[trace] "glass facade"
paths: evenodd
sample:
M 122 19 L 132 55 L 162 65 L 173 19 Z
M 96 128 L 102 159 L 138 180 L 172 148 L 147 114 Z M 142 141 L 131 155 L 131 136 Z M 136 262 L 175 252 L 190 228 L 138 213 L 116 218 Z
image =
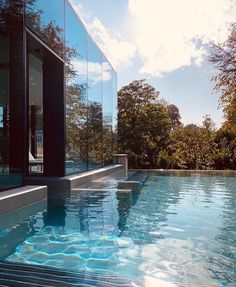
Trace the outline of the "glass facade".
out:
M 102 108 L 102 102 L 103 98 L 102 89 L 102 54 L 101 52 L 94 43 L 91 38 L 88 37 L 88 107 L 87 105 L 88 113 L 88 168 L 91 169 L 102 166 L 103 160 L 103 145 L 102 147 L 103 139 L 103 128 L 102 117 L 103 113 Z
M 43 62 L 40 54 L 35 53 L 31 46 L 31 42 L 29 40 L 27 44 L 28 70 L 28 119 L 29 151 L 29 174 L 43 173 L 43 159 L 44 155 L 43 148 L 44 129 L 43 120 Z
M 65 17 L 66 23 L 65 43 L 66 55 L 65 71 L 66 85 L 66 170 L 67 174 L 79 172 L 87 170 L 87 71 L 88 67 L 87 58 L 87 33 L 77 16 L 68 3 L 66 3 Z
M 116 73 L 106 58 L 87 32 L 79 18 L 67 0 L 0 0 L 0 190 L 23 184 L 23 180 L 27 175 L 48 176 L 63 176 L 101 167 L 111 163 L 114 147 L 116 128 Z
M 113 156 L 113 100 L 114 102 L 113 95 L 113 69 L 109 62 L 107 61 L 105 57 L 104 57 L 103 61 L 102 70 L 103 92 L 103 153 L 104 161 L 105 165 L 110 164 L 111 164 Z
M 64 6 L 64 0 L 50 0 L 52 1 L 44 0 L 25 0 L 25 23 L 28 28 L 44 42 L 49 47 L 62 57 L 64 56 L 64 13 L 65 15 Z
M 66 174 L 70 174 L 101 167 L 112 162 L 113 142 L 115 130 L 116 122 L 115 108 L 113 108 L 113 102 L 116 102 L 116 73 L 103 54 L 88 34 L 78 17 L 66 0 L 65 13 L 65 62 L 66 84 Z
M 23 181 L 23 169 L 24 165 L 20 151 L 20 147 L 24 145 L 24 131 L 22 123 L 24 124 L 24 117 L 22 113 L 22 108 L 24 105 L 24 100 L 22 100 L 22 82 L 19 75 L 22 71 L 21 66 L 23 55 L 20 50 L 22 34 L 21 19 L 22 16 L 21 11 L 18 7 L 14 7 L 12 1 L 0 1 L 0 190 L 2 190 L 22 185 Z M 20 129 L 23 130 L 20 136 Z
M 3 181 L 3 175 L 7 173 L 8 175 L 9 165 L 9 152 L 8 148 L 9 144 L 9 125 L 8 121 L 9 105 L 9 66 L 8 68 L 9 62 L 9 56 L 8 37 L 1 35 L 0 38 L 0 95 L 0 173 Z

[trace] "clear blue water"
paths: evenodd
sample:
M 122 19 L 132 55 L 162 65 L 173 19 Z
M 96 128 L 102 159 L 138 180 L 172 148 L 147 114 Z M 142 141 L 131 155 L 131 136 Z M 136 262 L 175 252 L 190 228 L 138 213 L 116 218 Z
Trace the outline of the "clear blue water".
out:
M 154 172 L 147 174 L 140 172 L 132 176 L 132 180 L 141 179 L 143 186 L 131 192 L 118 190 L 114 185 L 101 191 L 70 192 L 62 191 L 52 192 L 47 207 L 43 206 L 24 216 L 12 216 L 7 226 L 1 228 L 0 235 L 0 243 L 2 247 L 0 253 L 0 258 L 4 260 L 57 267 L 74 271 L 87 269 L 99 271 L 103 270 L 126 276 L 131 276 L 143 280 L 145 286 L 165 286 L 176 286 L 180 283 L 192 286 L 236 286 L 236 178 L 230 177 L 196 175 L 192 176 L 178 176 L 172 175 L 162 176 Z M 1 222 L 7 222 L 2 215 Z

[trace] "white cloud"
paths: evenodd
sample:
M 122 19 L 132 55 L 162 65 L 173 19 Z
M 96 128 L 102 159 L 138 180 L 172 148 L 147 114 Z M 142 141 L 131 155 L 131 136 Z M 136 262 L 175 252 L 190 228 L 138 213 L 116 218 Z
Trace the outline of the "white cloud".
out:
M 117 37 L 113 36 L 111 31 L 104 26 L 100 20 L 96 17 L 92 17 L 92 15 L 85 10 L 82 5 L 78 4 L 77 0 L 70 0 L 70 1 L 74 8 L 77 13 L 87 28 L 89 32 L 95 41 L 99 46 L 116 70 L 124 66 L 131 65 L 136 52 L 135 46 L 131 43 L 122 38 L 121 36 Z
M 235 21 L 236 17 L 236 5 L 233 5 L 233 0 L 146 0 L 129 0 L 129 9 L 135 23 L 136 31 L 136 44 L 139 55 L 142 61 L 142 66 L 139 73 L 154 76 L 162 76 L 164 73 L 173 71 L 179 68 L 193 64 L 200 66 L 202 63 L 207 52 L 207 46 L 210 41 L 221 42 L 227 39 L 229 24 Z
M 107 62 L 103 62 L 102 65 L 100 63 L 94 62 L 88 62 L 84 60 L 75 60 L 71 62 L 71 63 L 76 71 L 77 71 L 77 76 L 85 80 L 87 79 L 87 71 L 89 75 L 89 80 L 92 84 L 96 84 L 98 82 L 102 80 L 104 81 L 108 81 L 112 79 L 112 72 L 110 67 Z
M 207 54 L 207 49 L 211 41 L 216 42 L 223 42 L 228 37 L 230 23 L 236 22 L 236 7 L 235 0 L 127 0 L 130 20 L 133 33 L 129 39 L 134 39 L 128 41 L 120 35 L 113 35 L 112 31 L 105 27 L 100 20 L 89 13 L 78 3 L 78 0 L 70 0 L 76 11 L 94 39 L 114 66 L 120 72 L 133 64 L 136 55 L 138 55 L 141 62 L 141 67 L 139 71 L 141 77 L 155 76 L 160 77 L 169 72 L 191 65 L 201 66 Z

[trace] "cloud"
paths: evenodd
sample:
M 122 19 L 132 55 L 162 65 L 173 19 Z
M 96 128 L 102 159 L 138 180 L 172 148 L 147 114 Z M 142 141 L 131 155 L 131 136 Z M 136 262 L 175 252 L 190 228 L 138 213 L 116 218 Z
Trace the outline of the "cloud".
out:
M 231 23 L 236 21 L 236 9 L 235 0 L 144 0 L 128 0 L 127 3 L 129 22 L 132 26 L 128 41 L 120 34 L 113 34 L 112 31 L 105 27 L 100 20 L 84 9 L 82 5 L 78 4 L 78 0 L 70 0 L 76 11 L 84 23 L 91 35 L 115 68 L 120 72 L 134 64 L 138 55 L 140 67 L 139 71 L 140 77 L 161 77 L 166 73 L 171 72 L 186 66 L 194 65 L 201 67 L 208 52 L 209 44 L 212 41 L 216 43 L 222 42 L 226 40 L 229 33 L 229 27 Z
M 77 76 L 82 79 L 85 80 L 87 79 L 87 71 L 89 76 L 89 81 L 93 84 L 95 84 L 102 80 L 104 81 L 108 81 L 112 79 L 112 71 L 110 67 L 107 62 L 103 62 L 102 64 L 95 62 L 88 62 L 84 60 L 75 60 L 71 62 L 71 63 L 76 71 L 77 71 Z M 76 79 L 72 80 L 75 81 Z
M 114 67 L 118 69 L 124 66 L 128 66 L 132 65 L 132 61 L 136 53 L 136 49 L 133 43 L 127 41 L 120 36 L 116 36 L 118 37 L 113 36 L 111 31 L 103 25 L 101 21 L 96 17 L 92 17 L 91 13 L 87 12 L 82 5 L 78 4 L 77 0 L 69 0 L 77 13 L 87 28 L 89 32 L 95 41 L 99 46 Z
M 132 15 L 136 32 L 135 35 L 137 49 L 142 62 L 142 66 L 139 73 L 152 76 L 162 76 L 165 72 L 170 72 L 185 66 L 194 65 L 201 66 L 202 63 L 207 53 L 207 48 L 210 42 L 221 42 L 226 40 L 230 23 L 234 22 L 236 18 L 236 5 L 233 5 L 234 0 L 145 0 L 129 0 L 129 10 Z

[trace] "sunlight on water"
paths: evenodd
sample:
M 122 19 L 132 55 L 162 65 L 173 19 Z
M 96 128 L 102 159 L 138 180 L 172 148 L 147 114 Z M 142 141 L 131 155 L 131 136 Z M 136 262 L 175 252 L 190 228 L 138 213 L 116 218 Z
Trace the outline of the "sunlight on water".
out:
M 179 284 L 191 284 L 190 286 L 222 286 L 230 287 L 235 286 L 236 258 L 236 179 L 232 177 L 180 176 L 161 176 L 153 172 L 149 174 L 148 179 L 140 189 L 129 192 L 117 191 L 113 186 L 110 191 L 82 192 L 73 192 L 69 195 L 50 198 L 47 210 L 43 210 L 0 233 L 0 243 L 6 247 L 8 254 L 2 254 L 2 258 L 11 261 L 52 266 L 76 271 L 81 270 L 103 270 L 126 276 L 142 279 L 145 286 L 160 286 L 173 287 Z M 8 240 L 14 228 L 20 240 Z M 144 178 L 145 174 L 139 173 L 132 177 L 132 180 Z

